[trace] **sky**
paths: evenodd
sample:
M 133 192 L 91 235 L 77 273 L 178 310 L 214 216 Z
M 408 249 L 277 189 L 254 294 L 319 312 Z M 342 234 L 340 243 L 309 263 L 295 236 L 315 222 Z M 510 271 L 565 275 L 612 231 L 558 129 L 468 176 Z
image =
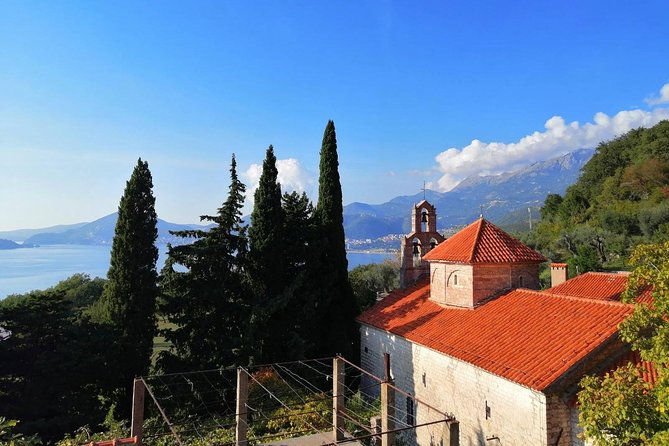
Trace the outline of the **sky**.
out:
M 445 192 L 469 175 L 497 174 L 613 138 L 631 129 L 669 119 L 669 2 L 650 0 L 633 4 L 627 1 L 361 1 L 357 2 L 287 1 L 53 1 L 5 0 L 0 3 L 0 231 L 90 221 L 114 212 L 138 157 L 148 161 L 153 177 L 158 217 L 177 223 L 196 223 L 200 215 L 213 213 L 227 197 L 231 156 L 236 154 L 240 176 L 249 189 L 246 211 L 250 211 L 266 148 L 273 144 L 283 190 L 306 191 L 314 200 L 317 195 L 319 151 L 324 128 L 330 118 L 336 125 L 344 202 L 382 203 L 398 195 L 413 195 L 424 186 Z

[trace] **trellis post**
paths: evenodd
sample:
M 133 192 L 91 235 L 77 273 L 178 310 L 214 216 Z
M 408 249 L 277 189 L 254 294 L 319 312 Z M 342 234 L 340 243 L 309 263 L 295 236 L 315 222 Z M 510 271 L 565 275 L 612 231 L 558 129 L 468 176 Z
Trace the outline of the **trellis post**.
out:
M 333 438 L 335 443 L 345 439 L 344 432 L 344 420 L 343 413 L 345 406 L 345 401 L 344 382 L 345 378 L 344 363 L 343 359 L 339 357 L 335 357 L 333 360 Z
M 131 437 L 137 437 L 137 446 L 141 446 L 142 442 L 143 429 L 144 413 L 145 385 L 142 378 L 135 378 L 133 384 L 133 397 L 132 408 L 131 431 Z
M 392 380 L 390 372 L 390 357 L 389 353 L 384 353 L 384 380 L 381 384 L 381 430 L 382 428 L 381 443 L 382 446 L 395 446 L 395 436 L 393 432 L 395 427 L 392 419 L 394 416 L 395 405 L 394 390 L 392 386 Z
M 243 368 L 239 367 L 237 370 L 236 421 L 236 446 L 247 446 L 247 433 L 248 429 L 247 416 L 248 386 L 248 374 Z

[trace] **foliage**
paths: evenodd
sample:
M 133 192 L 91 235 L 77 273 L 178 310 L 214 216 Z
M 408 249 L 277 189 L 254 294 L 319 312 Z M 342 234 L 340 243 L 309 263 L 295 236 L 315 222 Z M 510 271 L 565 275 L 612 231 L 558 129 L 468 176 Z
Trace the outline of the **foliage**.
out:
M 583 428 L 585 437 L 594 440 L 600 445 L 627 445 L 642 444 L 651 437 L 660 426 L 666 426 L 666 419 L 656 410 L 658 402 L 657 397 L 648 384 L 641 379 L 635 366 L 631 364 L 625 367 L 621 367 L 601 378 L 596 376 L 586 376 L 581 382 L 582 389 L 578 395 L 580 408 L 579 417 L 580 424 Z
M 171 343 L 171 349 L 160 354 L 158 365 L 166 371 L 198 370 L 244 364 L 248 363 L 249 345 L 247 341 L 249 305 L 248 299 L 249 293 L 244 279 L 248 254 L 246 226 L 242 224 L 241 211 L 244 201 L 245 185 L 238 180 L 235 158 L 233 154 L 230 171 L 231 181 L 228 197 L 215 216 L 202 216 L 200 219 L 214 223 L 209 231 L 198 230 L 173 232 L 177 236 L 194 240 L 191 244 L 168 247 L 168 258 L 161 274 L 161 311 L 176 328 L 161 331 L 167 342 Z
M 363 311 L 375 303 L 379 293 L 387 293 L 399 286 L 399 267 L 398 262 L 387 260 L 385 262 L 358 266 L 352 269 L 349 273 L 349 278 L 356 300 L 358 307 L 358 313 Z
M 116 363 L 119 355 L 115 341 L 117 334 L 112 326 L 98 324 L 72 310 L 72 303 L 65 298 L 65 291 L 44 291 L 31 293 L 20 298 L 0 303 L 0 325 L 11 332 L 10 337 L 0 343 L 0 405 L 3 409 L 3 415 L 22 420 L 18 428 L 23 433 L 38 433 L 46 440 L 56 439 L 82 425 L 89 424 L 97 425 L 104 417 L 104 399 L 109 397 L 118 384 L 114 369 L 109 365 Z
M 253 301 L 252 309 L 253 315 L 250 321 L 250 335 L 253 343 L 254 359 L 262 364 L 279 360 L 286 360 L 288 354 L 282 335 L 293 314 L 286 314 L 287 307 L 281 302 L 289 279 L 285 257 L 289 247 L 284 236 L 284 212 L 282 206 L 281 188 L 277 181 L 278 172 L 273 148 L 271 144 L 267 150 L 258 186 L 254 195 L 254 207 L 251 216 L 251 225 L 248 232 L 249 242 L 249 279 L 251 286 Z
M 129 430 L 125 423 L 116 420 L 114 416 L 115 407 L 113 404 L 109 410 L 102 425 L 104 429 L 98 432 L 90 428 L 88 425 L 78 428 L 73 435 L 68 434 L 61 440 L 56 443 L 56 446 L 78 446 L 91 441 L 101 441 L 121 438 L 125 438 L 129 435 Z
M 16 420 L 7 419 L 0 415 L 0 446 L 31 446 L 39 444 L 39 439 L 35 436 L 27 437 L 19 433 L 14 432 L 15 428 L 19 422 Z
M 643 381 L 638 371 L 630 367 L 616 371 L 603 379 L 589 377 L 584 379 L 581 384 L 584 389 L 579 395 L 581 406 L 581 419 L 586 435 L 606 445 L 631 444 L 663 444 L 669 436 L 669 322 L 666 317 L 669 312 L 669 241 L 659 244 L 638 246 L 630 258 L 630 264 L 634 269 L 630 276 L 624 300 L 630 303 L 640 291 L 652 285 L 653 304 L 636 304 L 634 313 L 620 325 L 620 333 L 623 340 L 631 344 L 632 349 L 640 352 L 642 359 L 653 363 L 658 373 L 658 381 L 651 387 Z
M 589 248 L 582 248 L 579 255 L 579 247 L 594 247 L 599 260 L 586 268 L 619 268 L 638 243 L 661 242 L 669 239 L 669 145 L 669 121 L 663 121 L 651 128 L 633 130 L 610 141 L 601 143 L 590 161 L 583 166 L 581 176 L 577 182 L 568 188 L 564 196 L 549 193 L 542 208 L 542 219 L 533 236 L 536 248 L 553 260 L 577 264 L 590 259 Z M 577 231 L 590 232 L 590 237 L 573 238 L 572 243 L 565 239 Z
M 320 157 L 319 196 L 315 212 L 315 229 L 310 247 L 309 282 L 312 302 L 306 304 L 314 310 L 313 317 L 307 319 L 316 348 L 310 353 L 314 356 L 328 356 L 340 353 L 349 358 L 355 358 L 358 352 L 357 330 L 355 322 L 356 310 L 356 302 L 348 278 L 348 264 L 346 256 L 343 223 L 343 212 L 342 195 L 338 165 L 337 143 L 334 122 L 328 121 L 324 133 Z
M 123 353 L 123 360 L 114 365 L 121 380 L 121 392 L 119 396 L 122 409 L 129 408 L 132 395 L 132 383 L 135 376 L 146 375 L 149 371 L 154 338 L 156 331 L 156 312 L 157 281 L 156 262 L 159 254 L 155 243 L 157 236 L 157 216 L 155 210 L 155 199 L 152 192 L 152 178 L 147 163 L 139 159 L 128 181 L 119 205 L 114 237 L 112 243 L 110 267 L 107 275 L 108 279 L 103 294 L 103 304 L 108 316 L 108 320 L 120 329 L 120 334 L 117 344 Z

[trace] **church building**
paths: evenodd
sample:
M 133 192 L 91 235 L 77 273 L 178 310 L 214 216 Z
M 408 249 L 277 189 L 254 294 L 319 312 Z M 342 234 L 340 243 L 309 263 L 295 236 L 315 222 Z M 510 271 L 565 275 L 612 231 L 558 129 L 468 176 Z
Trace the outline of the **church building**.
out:
M 575 399 L 579 381 L 586 374 L 603 373 L 630 357 L 630 349 L 619 339 L 617 327 L 633 310 L 633 306 L 619 302 L 627 280 L 626 274 L 589 273 L 567 281 L 566 264 L 552 264 L 555 287 L 539 292 L 539 268 L 546 258 L 481 217 L 446 240 L 437 233 L 435 208 L 424 200 L 414 207 L 412 233 L 404 239 L 402 248 L 401 279 L 402 286 L 359 316 L 361 339 L 361 366 L 377 376 L 383 376 L 383 354 L 390 354 L 391 374 L 396 386 L 414 397 L 455 416 L 459 423 L 459 445 L 581 445 Z M 427 433 L 416 430 L 419 445 L 440 444 L 440 439 L 426 437 Z M 409 409 L 398 399 L 394 404 L 405 413 Z M 418 425 L 422 416 L 420 412 L 409 414 Z

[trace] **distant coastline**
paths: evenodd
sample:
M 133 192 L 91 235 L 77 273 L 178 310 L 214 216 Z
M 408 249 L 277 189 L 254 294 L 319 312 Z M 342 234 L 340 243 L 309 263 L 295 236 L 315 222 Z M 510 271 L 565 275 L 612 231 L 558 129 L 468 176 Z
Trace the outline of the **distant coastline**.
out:
M 5 239 L 0 239 L 0 250 L 7 250 L 20 249 L 35 248 L 40 245 L 32 244 L 18 243 L 11 240 Z

